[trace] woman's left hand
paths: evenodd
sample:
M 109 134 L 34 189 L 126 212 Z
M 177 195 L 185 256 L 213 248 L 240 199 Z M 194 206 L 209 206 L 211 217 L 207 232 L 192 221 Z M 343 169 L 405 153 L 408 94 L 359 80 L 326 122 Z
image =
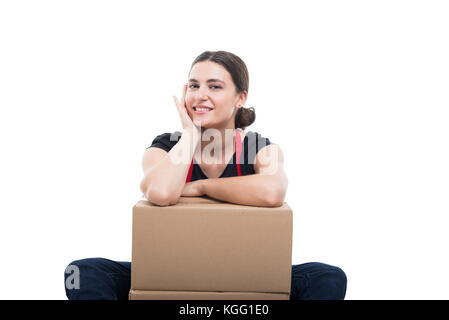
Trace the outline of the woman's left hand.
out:
M 205 194 L 204 189 L 204 183 L 203 179 L 202 179 L 191 182 L 189 182 L 185 183 L 181 196 L 191 197 L 202 196 Z

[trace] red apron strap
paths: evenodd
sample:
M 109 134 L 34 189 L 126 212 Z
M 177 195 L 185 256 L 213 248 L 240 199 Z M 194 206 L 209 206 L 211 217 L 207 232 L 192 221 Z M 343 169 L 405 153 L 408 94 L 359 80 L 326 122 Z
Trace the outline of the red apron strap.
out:
M 241 138 L 238 130 L 236 128 L 236 156 L 237 168 L 238 176 L 239 176 L 243 175 L 241 174 L 240 161 L 240 157 L 242 150 L 241 142 Z
M 193 157 L 192 160 L 189 170 L 186 181 L 186 183 L 191 181 L 191 179 L 193 168 Z

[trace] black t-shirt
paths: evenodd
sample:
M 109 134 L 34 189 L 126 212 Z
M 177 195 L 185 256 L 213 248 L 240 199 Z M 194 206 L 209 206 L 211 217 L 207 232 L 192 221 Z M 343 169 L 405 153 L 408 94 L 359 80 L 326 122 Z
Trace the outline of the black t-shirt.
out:
M 254 167 L 254 160 L 259 150 L 266 146 L 271 144 L 269 139 L 256 132 L 248 131 L 246 134 L 242 143 L 242 152 L 240 158 L 240 169 L 242 175 L 246 175 L 255 174 Z M 157 147 L 169 152 L 177 143 L 182 135 L 182 133 L 178 131 L 171 133 L 167 132 L 157 136 L 152 143 L 147 149 L 151 147 Z M 236 161 L 236 153 L 234 153 L 232 158 L 219 178 L 238 176 Z M 198 165 L 194 159 L 194 163 L 192 172 L 191 181 L 203 179 L 207 179 L 207 176 L 202 171 L 199 165 Z

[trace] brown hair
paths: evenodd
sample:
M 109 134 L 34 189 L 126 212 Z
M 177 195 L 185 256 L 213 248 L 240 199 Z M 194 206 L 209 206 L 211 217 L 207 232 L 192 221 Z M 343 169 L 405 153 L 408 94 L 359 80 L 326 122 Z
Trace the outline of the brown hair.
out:
M 205 51 L 196 58 L 192 63 L 191 68 L 198 62 L 207 61 L 211 61 L 221 65 L 229 72 L 236 87 L 236 92 L 240 93 L 245 91 L 248 92 L 249 86 L 249 76 L 247 68 L 243 60 L 234 54 L 226 51 Z M 254 107 L 246 108 L 242 107 L 238 109 L 235 118 L 235 128 L 240 128 L 243 130 L 254 122 L 256 117 Z

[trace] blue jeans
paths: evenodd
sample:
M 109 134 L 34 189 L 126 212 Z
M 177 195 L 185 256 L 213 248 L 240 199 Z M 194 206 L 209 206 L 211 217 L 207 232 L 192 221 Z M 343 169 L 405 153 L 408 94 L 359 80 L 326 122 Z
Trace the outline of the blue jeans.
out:
M 66 294 L 69 300 L 127 300 L 130 288 L 131 280 L 131 262 L 126 262 L 114 261 L 102 258 L 88 258 L 71 262 L 67 267 L 65 271 L 65 286 Z M 345 296 L 347 280 L 345 273 L 338 267 L 316 262 L 311 262 L 292 266 L 292 276 L 290 300 L 343 300 Z

